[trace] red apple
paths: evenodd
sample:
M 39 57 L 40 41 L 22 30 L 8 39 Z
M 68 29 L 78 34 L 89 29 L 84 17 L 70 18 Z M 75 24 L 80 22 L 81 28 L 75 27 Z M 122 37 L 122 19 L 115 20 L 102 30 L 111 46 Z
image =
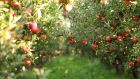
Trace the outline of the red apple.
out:
M 135 21 L 139 21 L 139 16 L 133 16 L 133 20 Z
M 128 64 L 130 66 L 134 66 L 134 62 L 133 61 L 129 61 Z
M 70 42 L 68 43 L 72 45 L 75 44 L 76 41 L 73 39 L 71 39 L 67 42 Z
M 82 42 L 83 45 L 86 45 L 87 44 L 87 40 L 83 39 Z
M 122 33 L 122 36 L 125 37 L 129 36 L 129 32 L 126 32 L 126 31 Z
M 38 28 L 32 28 L 31 31 L 35 33 L 39 33 L 40 31 L 41 30 L 37 27 Z
M 34 21 L 32 22 L 30 22 L 28 26 L 30 28 L 28 29 L 33 29 L 38 27 L 36 22 Z
M 39 27 L 38 27 L 36 22 L 34 21 L 32 22 L 30 22 L 28 26 L 31 31 L 35 33 L 39 33 L 40 31 Z
M 110 36 L 106 36 L 105 41 L 108 43 L 112 42 L 111 41 L 111 37 Z
M 130 40 L 134 43 L 138 43 L 136 42 L 138 41 L 136 37 L 134 37 Z
M 24 65 L 29 66 L 32 64 L 31 60 L 27 59 L 25 60 L 24 61 Z
M 96 44 L 92 44 L 92 48 L 95 49 L 99 48 L 98 47 L 98 45 Z
M 122 40 L 123 42 L 123 37 L 121 36 L 117 36 L 117 40 L 121 42 Z
M 140 65 L 140 56 L 137 60 L 137 61 Z
M 14 2 L 11 2 L 11 5 L 14 7 L 20 7 L 20 3 L 16 1 L 12 1 Z

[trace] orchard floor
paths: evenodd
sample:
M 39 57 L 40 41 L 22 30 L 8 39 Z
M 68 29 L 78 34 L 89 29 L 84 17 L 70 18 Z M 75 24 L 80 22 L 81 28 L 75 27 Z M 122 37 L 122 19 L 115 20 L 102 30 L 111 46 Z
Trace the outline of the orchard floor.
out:
M 114 69 L 111 69 L 106 67 L 102 64 L 101 64 L 99 60 L 95 59 L 96 60 L 91 60 L 87 58 L 83 57 L 75 56 L 59 56 L 53 59 L 48 62 L 47 63 L 45 66 L 45 70 L 43 75 L 42 76 L 38 76 L 38 78 L 33 74 L 36 74 L 32 72 L 23 74 L 21 75 L 25 77 L 15 78 L 16 79 L 129 79 L 128 76 L 129 75 L 117 75 Z
M 116 70 L 106 68 L 103 64 L 101 64 L 99 60 L 90 60 L 87 58 L 76 56 L 61 56 L 59 57 L 58 57 L 53 60 L 47 64 L 47 68 L 51 71 L 48 75 L 48 79 L 130 79 L 126 76 L 122 75 L 117 75 L 115 71 Z

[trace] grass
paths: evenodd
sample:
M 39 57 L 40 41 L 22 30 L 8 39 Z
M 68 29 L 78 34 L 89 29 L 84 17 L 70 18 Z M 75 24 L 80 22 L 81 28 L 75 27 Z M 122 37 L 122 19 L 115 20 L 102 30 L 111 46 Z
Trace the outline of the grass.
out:
M 48 69 L 49 72 L 46 78 L 47 79 L 130 79 L 126 77 L 127 76 L 121 75 L 117 75 L 115 71 L 116 70 L 110 69 L 110 70 L 105 67 L 105 66 L 101 64 L 99 60 L 90 60 L 86 58 L 77 56 L 62 56 L 58 57 L 54 59 L 46 65 L 46 73 Z

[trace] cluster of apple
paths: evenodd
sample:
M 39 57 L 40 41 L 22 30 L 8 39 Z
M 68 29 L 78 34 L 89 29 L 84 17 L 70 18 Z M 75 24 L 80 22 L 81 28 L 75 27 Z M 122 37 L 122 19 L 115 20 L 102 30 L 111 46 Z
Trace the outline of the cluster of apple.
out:
M 69 38 L 68 42 L 70 45 L 74 45 L 76 42 L 76 41 L 73 37 L 75 36 L 71 33 L 69 36 L 70 40 Z M 94 50 L 98 48 L 99 44 L 97 43 L 92 43 L 91 46 L 93 50 L 94 48 Z M 89 42 L 85 39 L 82 39 L 81 42 L 82 45 L 86 46 L 88 43 Z
M 24 12 L 28 13 L 29 15 L 33 14 L 33 12 L 31 8 L 19 8 L 22 6 L 20 2 L 11 0 L 3 0 L 3 2 L 8 4 L 12 7 L 15 8 L 19 9 L 18 8 Z M 37 24 L 37 22 L 33 21 L 29 22 L 27 24 L 29 30 L 34 33 L 40 33 L 41 31 Z M 13 9 L 11 9 L 10 12 L 13 16 L 16 16 L 17 12 L 16 14 L 17 11 Z M 40 37 L 41 39 L 45 39 L 46 38 L 44 34 L 43 36 L 41 33 Z M 29 39 L 31 37 L 25 36 L 24 35 L 25 39 Z
M 125 31 L 120 34 L 116 35 L 111 36 L 113 37 L 109 36 L 106 36 L 105 39 L 106 42 L 109 43 L 114 40 L 116 39 L 117 40 L 121 42 L 122 41 L 124 41 L 122 40 L 130 36 L 130 34 L 132 31 L 132 29 L 126 28 L 125 27 Z M 139 16 L 135 15 L 133 16 L 126 16 L 125 19 L 132 18 L 132 19 L 134 22 L 133 21 L 134 24 L 132 25 L 137 26 L 138 26 L 139 22 L 138 24 L 139 20 Z M 101 22 L 106 22 L 107 18 L 104 16 L 102 16 L 96 15 L 96 19 L 99 20 L 103 21 Z M 109 28 L 112 30 L 116 30 L 116 26 L 115 21 L 111 21 L 110 24 L 111 27 Z M 138 41 L 137 37 L 133 36 L 131 39 L 132 43 L 137 43 Z M 139 27 L 136 27 L 136 30 L 139 30 Z M 103 27 L 106 27 L 105 23 L 104 25 L 103 23 Z
M 133 61 L 129 61 L 128 64 L 129 67 L 133 67 L 135 64 L 135 62 Z M 136 62 L 139 64 L 140 64 L 140 58 L 138 58 Z
M 114 37 L 108 36 L 105 37 L 105 41 L 108 43 L 112 43 L 110 42 L 115 39 L 120 42 L 124 40 L 123 39 L 127 37 L 129 34 L 128 32 L 124 32 L 120 35 L 116 35 L 118 36 L 114 35 Z M 138 41 L 136 37 L 132 37 L 131 39 L 132 43 L 137 43 Z
M 106 43 L 110 43 L 114 40 L 117 40 L 118 42 L 122 42 L 124 38 L 128 37 L 129 35 L 130 30 L 126 31 L 119 35 L 115 35 L 111 37 L 112 36 L 105 36 L 104 40 Z M 73 38 L 72 38 L 68 40 L 68 43 L 72 45 L 76 43 L 76 40 Z M 100 43 L 101 44 L 96 43 L 98 44 L 95 43 L 93 43 L 91 44 L 92 48 L 97 49 L 95 48 L 99 48 L 97 47 L 102 44 Z M 136 37 L 132 37 L 131 40 L 132 43 L 134 44 L 138 42 L 138 39 Z M 81 44 L 83 45 L 87 45 L 87 41 L 88 42 L 86 39 L 82 39 L 84 40 L 81 40 Z
M 14 16 L 18 15 L 17 12 L 17 10 L 20 10 L 30 15 L 33 13 L 32 9 L 28 8 L 24 8 L 22 7 L 22 3 L 20 3 L 20 2 L 16 0 L 17 1 L 13 0 L 2 0 L 2 2 L 9 5 L 10 7 L 9 13 L 14 17 Z M 38 27 L 37 22 L 33 21 L 26 23 L 29 30 L 32 32 L 37 34 L 41 32 L 40 28 Z M 23 62 L 24 65 L 29 66 L 33 63 L 32 62 L 31 59 L 25 59 Z M 41 40 L 42 39 L 46 39 L 45 35 L 40 35 Z M 23 48 L 24 52 L 27 52 L 28 51 L 27 48 Z M 27 38 L 25 34 L 23 37 L 23 38 L 27 39 L 31 39 L 28 37 Z M 16 37 L 18 38 L 18 34 Z
M 36 22 L 34 20 L 32 23 L 31 21 L 28 25 L 29 29 L 33 32 L 35 33 L 39 33 L 40 31 L 39 27 L 38 27 Z M 19 8 L 21 6 L 20 2 L 16 1 L 8 0 L 4 0 L 4 2 L 8 3 L 12 6 L 16 8 Z M 27 13 L 32 14 L 32 9 L 30 9 L 26 8 L 28 9 L 23 9 L 23 11 Z M 12 12 L 12 16 L 13 15 L 17 14 L 15 13 L 17 12 L 12 10 L 11 14 Z

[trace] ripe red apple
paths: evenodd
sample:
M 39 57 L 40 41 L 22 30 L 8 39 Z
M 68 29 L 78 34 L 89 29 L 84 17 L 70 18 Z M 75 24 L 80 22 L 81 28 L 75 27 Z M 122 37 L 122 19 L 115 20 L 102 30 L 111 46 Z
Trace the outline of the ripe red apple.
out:
M 83 39 L 82 42 L 83 45 L 86 45 L 87 44 L 87 40 Z
M 123 42 L 123 37 L 119 35 L 118 37 L 117 35 L 117 40 L 121 42 L 122 40 Z
M 140 56 L 137 60 L 137 61 L 140 65 Z
M 32 28 L 31 31 L 35 33 L 39 33 L 40 31 L 41 30 L 37 27 L 38 28 Z
M 31 60 L 27 59 L 25 60 L 24 61 L 24 65 L 29 66 L 32 64 Z
M 30 22 L 28 26 L 30 30 L 31 29 L 36 28 L 38 27 L 36 22 L 34 21 L 32 22 Z
M 122 36 L 125 37 L 129 36 L 129 32 L 126 32 L 126 31 L 122 33 Z
M 20 7 L 20 3 L 16 1 L 12 1 L 11 4 L 13 7 Z
M 98 47 L 98 45 L 96 44 L 92 44 L 92 48 L 95 49 L 99 48 Z
M 111 42 L 111 37 L 110 36 L 106 36 L 105 39 L 106 42 L 109 43 Z
M 129 61 L 128 64 L 130 66 L 134 66 L 134 62 L 133 61 Z
M 35 33 L 39 33 L 40 31 L 39 27 L 38 27 L 36 22 L 34 21 L 32 22 L 30 22 L 28 26 L 28 27 L 31 31 Z
M 137 43 L 137 41 L 138 41 L 136 37 L 134 37 L 131 39 L 132 43 Z
M 133 16 L 133 20 L 135 21 L 139 21 L 139 16 Z
M 73 39 L 71 39 L 67 42 L 70 42 L 68 43 L 72 45 L 75 44 L 76 41 Z

